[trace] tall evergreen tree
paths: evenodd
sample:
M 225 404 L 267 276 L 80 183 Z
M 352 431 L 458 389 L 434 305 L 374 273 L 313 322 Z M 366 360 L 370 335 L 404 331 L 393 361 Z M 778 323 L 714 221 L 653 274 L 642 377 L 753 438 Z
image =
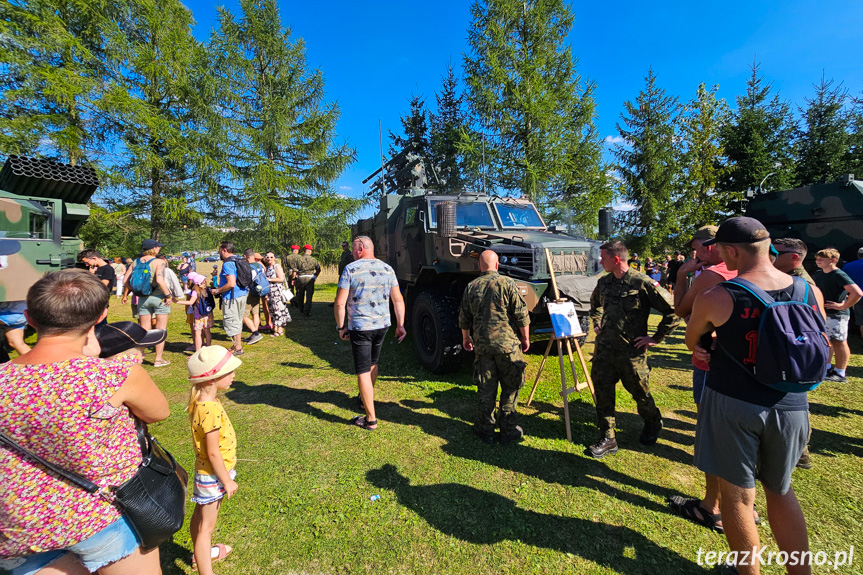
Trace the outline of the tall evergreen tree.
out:
M 451 193 L 463 190 L 466 185 L 462 173 L 462 154 L 458 147 L 462 132 L 466 126 L 466 120 L 463 103 L 463 98 L 458 89 L 458 81 L 452 65 L 448 65 L 447 74 L 443 77 L 441 91 L 436 94 L 437 113 L 430 114 L 430 141 L 431 155 L 435 166 L 440 172 L 441 183 L 440 190 L 445 193 Z
M 807 109 L 800 108 L 805 128 L 799 132 L 797 142 L 797 157 L 795 173 L 795 183 L 800 186 L 812 184 L 822 181 L 832 181 L 847 171 L 846 164 L 850 146 L 849 117 L 844 109 L 847 92 L 839 85 L 833 88 L 833 81 L 827 81 L 823 76 L 820 84 L 815 85 L 815 97 L 807 100 Z
M 654 251 L 679 233 L 679 214 L 675 207 L 675 185 L 678 170 L 674 140 L 679 106 L 676 98 L 668 95 L 664 89 L 658 86 L 654 72 L 651 68 L 645 80 L 645 87 L 634 100 L 624 102 L 625 111 L 621 116 L 622 123 L 617 124 L 618 132 L 625 142 L 616 146 L 614 154 L 618 161 L 616 168 L 621 181 L 623 199 L 633 205 L 634 209 L 621 215 L 624 232 L 633 249 Z
M 218 96 L 225 102 L 211 119 L 210 129 L 215 138 L 214 147 L 227 149 L 226 157 L 230 170 L 221 188 L 231 195 L 224 202 L 229 209 L 254 218 L 262 227 L 275 228 L 285 242 L 290 234 L 303 234 L 307 240 L 313 239 L 322 222 L 341 221 L 341 226 L 361 206 L 361 201 L 344 198 L 333 189 L 333 182 L 355 160 L 355 151 L 346 143 L 336 142 L 336 126 L 339 116 L 338 104 L 326 102 L 324 77 L 320 70 L 311 70 L 307 67 L 304 41 L 292 39 L 290 30 L 282 26 L 278 4 L 275 0 L 240 0 L 241 17 L 237 19 L 226 9 L 219 9 L 218 26 L 210 41 L 210 51 L 217 83 L 225 90 Z
M 582 126 L 572 126 L 572 118 L 584 118 L 582 99 L 585 89 L 575 69 L 576 60 L 565 41 L 572 28 L 574 17 L 564 0 L 476 0 L 471 8 L 472 21 L 468 31 L 469 52 L 464 57 L 466 94 L 477 135 L 486 134 L 492 136 L 486 142 L 490 184 L 504 193 L 516 193 L 545 205 L 556 199 L 570 182 L 572 160 L 582 136 Z M 475 162 L 481 151 L 482 143 L 475 137 L 462 147 Z
M 849 146 L 844 160 L 844 164 L 847 172 L 855 175 L 856 179 L 863 179 L 863 93 L 859 97 L 853 98 L 851 108 L 849 112 Z
M 9 154 L 39 155 L 74 164 L 95 160 L 93 152 L 102 146 L 113 132 L 99 109 L 99 93 L 104 89 L 105 29 L 121 8 L 122 3 L 75 0 L 15 0 L 0 3 L 0 107 L 0 149 Z
M 408 115 L 400 117 L 400 122 L 402 126 L 402 135 L 396 134 L 390 130 L 389 133 L 390 143 L 388 151 L 391 156 L 401 152 L 403 148 L 413 141 L 417 146 L 417 153 L 424 157 L 431 158 L 430 136 L 428 122 L 428 112 L 425 107 L 425 98 L 419 94 L 415 94 L 409 99 L 410 109 Z
M 681 230 L 685 235 L 703 225 L 717 222 L 723 218 L 729 199 L 716 188 L 726 168 L 723 164 L 723 151 L 720 132 L 730 119 L 730 112 L 726 101 L 716 97 L 718 86 L 714 86 L 709 90 L 701 82 L 693 100 L 684 105 L 679 122 L 680 127 L 679 192 L 676 210 L 681 216 Z
M 759 73 L 760 65 L 756 63 L 751 66 L 752 73 L 746 85 L 745 94 L 737 97 L 737 108 L 730 123 L 721 131 L 728 169 L 720 183 L 721 189 L 736 198 L 729 207 L 732 212 L 741 210 L 740 201 L 747 191 L 757 192 L 763 181 L 765 190 L 790 188 L 793 180 L 793 137 L 795 125 L 789 104 L 780 100 L 778 94 L 770 98 L 772 86 L 764 83 L 764 77 Z

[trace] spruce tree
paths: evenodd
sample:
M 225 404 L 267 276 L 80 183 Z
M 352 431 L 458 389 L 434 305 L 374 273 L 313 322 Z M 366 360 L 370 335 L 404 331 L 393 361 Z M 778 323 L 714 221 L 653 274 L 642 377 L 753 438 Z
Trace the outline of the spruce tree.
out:
M 464 189 L 465 183 L 462 173 L 462 154 L 459 150 L 459 144 L 466 122 L 462 96 L 458 90 L 458 81 L 452 65 L 448 65 L 446 74 L 442 79 L 441 91 L 436 94 L 437 113 L 429 113 L 430 119 L 430 144 L 432 160 L 439 171 L 441 181 L 440 190 L 445 193 L 451 193 L 458 192 Z
M 856 179 L 863 179 L 863 93 L 860 97 L 852 99 L 852 104 L 849 114 L 849 145 L 843 162 L 847 172 L 855 175 Z
M 419 94 L 414 94 L 409 101 L 410 109 L 408 115 L 400 117 L 400 122 L 402 126 L 402 135 L 396 134 L 390 130 L 389 133 L 390 143 L 388 151 L 390 156 L 400 153 L 410 142 L 417 145 L 417 153 L 425 158 L 432 158 L 428 122 L 428 113 L 425 107 L 425 98 Z
M 720 188 L 735 198 L 727 209 L 739 213 L 742 208 L 740 202 L 747 192 L 759 192 L 763 181 L 764 190 L 789 188 L 793 180 L 793 137 L 795 126 L 789 103 L 780 100 L 778 94 L 771 97 L 772 86 L 765 83 L 758 64 L 754 63 L 751 68 L 752 72 L 747 82 L 745 94 L 736 98 L 738 108 L 732 116 L 732 120 L 722 131 L 722 141 L 728 169 L 721 179 Z
M 822 77 L 821 83 L 815 86 L 815 96 L 811 99 L 805 99 L 808 105 L 805 109 L 800 108 L 805 128 L 799 132 L 797 142 L 797 157 L 795 173 L 795 185 L 802 186 L 822 182 L 832 181 L 847 171 L 846 163 L 850 145 L 849 118 L 844 108 L 847 92 L 839 85 L 833 88 L 833 81 L 828 81 Z
M 630 243 L 630 249 L 654 251 L 679 233 L 679 213 L 675 206 L 675 184 L 678 178 L 675 145 L 675 126 L 679 110 L 679 105 L 676 98 L 668 95 L 664 89 L 658 86 L 654 72 L 651 68 L 645 80 L 646 85 L 633 101 L 624 102 L 625 112 L 621 114 L 622 123 L 617 123 L 617 129 L 624 142 L 615 147 L 614 154 L 618 161 L 616 166 L 621 186 L 623 199 L 635 207 L 631 210 L 620 215 L 624 233 Z
M 584 118 L 582 99 L 585 89 L 575 69 L 576 60 L 565 41 L 572 28 L 574 17 L 564 0 L 476 0 L 471 8 L 472 21 L 468 31 L 469 52 L 464 57 L 466 95 L 475 129 L 462 147 L 473 166 L 482 155 L 483 138 L 488 149 L 486 155 L 490 186 L 502 193 L 516 193 L 539 203 L 542 209 L 560 199 L 571 178 L 574 155 L 578 154 L 584 126 L 573 126 L 573 118 Z
M 355 159 L 355 151 L 346 143 L 336 141 L 336 126 L 339 116 L 339 105 L 326 101 L 324 74 L 307 66 L 303 39 L 294 40 L 289 29 L 282 25 L 276 0 L 241 0 L 239 19 L 223 8 L 219 10 L 218 24 L 209 45 L 214 74 L 221 89 L 219 114 L 212 116 L 209 128 L 216 148 L 225 147 L 228 168 L 221 185 L 226 208 L 248 216 L 283 242 L 300 237 L 313 242 L 317 230 L 336 221 L 342 230 L 346 222 L 361 205 L 361 201 L 343 197 L 333 189 L 333 183 Z
M 723 151 L 720 132 L 730 119 L 730 112 L 726 101 L 716 97 L 718 86 L 713 86 L 709 91 L 702 82 L 698 88 L 694 99 L 684 105 L 679 121 L 680 129 L 679 163 L 680 167 L 677 204 L 676 210 L 681 216 L 681 231 L 685 235 L 703 225 L 716 223 L 723 218 L 729 199 L 716 188 L 726 169 L 723 163 Z

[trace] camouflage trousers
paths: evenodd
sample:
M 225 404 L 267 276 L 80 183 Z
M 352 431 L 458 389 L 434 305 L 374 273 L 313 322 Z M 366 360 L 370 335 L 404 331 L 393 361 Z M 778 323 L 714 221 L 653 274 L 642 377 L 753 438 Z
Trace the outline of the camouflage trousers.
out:
M 524 384 L 524 373 L 526 365 L 521 350 L 519 349 L 508 354 L 476 355 L 474 366 L 474 379 L 478 392 L 478 412 L 475 427 L 478 432 L 485 435 L 493 435 L 496 425 L 500 427 L 503 436 L 514 434 L 517 423 L 516 405 L 519 393 Z M 500 396 L 499 409 L 496 414 L 498 390 L 500 386 Z
M 296 280 L 296 294 L 295 298 L 300 312 L 306 315 L 310 315 L 315 285 L 315 280 L 312 278 L 306 278 L 298 277 Z
M 633 357 L 626 351 L 617 351 L 602 347 L 597 347 L 592 361 L 591 376 L 594 385 L 596 398 L 597 423 L 602 437 L 614 437 L 615 421 L 616 383 L 620 381 L 636 402 L 639 415 L 647 422 L 657 422 L 661 415 L 650 392 L 648 384 L 650 368 L 647 364 L 647 353 L 642 353 Z

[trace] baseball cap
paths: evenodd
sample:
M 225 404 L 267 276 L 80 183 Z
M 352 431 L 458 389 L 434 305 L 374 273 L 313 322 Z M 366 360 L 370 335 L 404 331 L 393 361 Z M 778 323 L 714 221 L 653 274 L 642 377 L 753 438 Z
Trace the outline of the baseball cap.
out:
M 693 236 L 688 245 L 691 246 L 694 241 L 699 240 L 705 240 L 710 239 L 715 237 L 718 230 L 718 226 L 712 225 L 705 225 L 697 229 Z
M 94 333 L 101 347 L 100 357 L 105 358 L 113 356 L 133 348 L 141 346 L 147 347 L 164 342 L 168 331 L 161 329 L 147 330 L 136 323 L 127 321 L 118 322 L 96 325 L 94 329 Z
M 144 239 L 141 244 L 141 250 L 147 250 L 152 249 L 156 247 L 163 247 L 163 244 L 154 239 Z
M 219 346 L 203 346 L 189 358 L 187 365 L 190 382 L 203 382 L 212 380 L 235 371 L 243 362 L 237 358 L 226 348 Z
M 295 244 L 290 246 L 292 250 L 294 249 L 299 250 L 299 245 L 298 245 Z
M 858 249 L 857 254 L 859 255 L 863 255 L 863 247 L 862 247 Z
M 305 244 L 303 247 L 303 249 L 310 250 L 314 249 L 313 248 L 310 244 Z
M 735 217 L 727 220 L 720 225 L 716 233 L 715 237 L 705 240 L 702 245 L 711 245 L 718 242 L 723 243 L 755 243 L 764 240 L 769 239 L 769 233 L 760 221 L 756 219 L 748 217 Z

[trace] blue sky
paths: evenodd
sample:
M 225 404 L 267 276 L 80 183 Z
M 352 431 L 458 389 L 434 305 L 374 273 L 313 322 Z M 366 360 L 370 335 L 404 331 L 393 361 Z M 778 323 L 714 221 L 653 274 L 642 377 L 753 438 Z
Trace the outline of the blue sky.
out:
M 734 96 L 743 92 L 754 59 L 761 63 L 761 72 L 783 99 L 802 107 L 823 74 L 859 97 L 863 91 L 863 36 L 859 24 L 863 19 L 863 4 L 860 0 L 808 1 L 798 0 L 701 2 L 661 1 L 656 3 L 629 1 L 574 2 L 575 24 L 568 40 L 578 60 L 578 73 L 597 82 L 598 125 L 603 136 L 614 137 L 624 101 L 636 98 L 649 68 L 653 67 L 660 85 L 683 101 L 692 99 L 699 83 L 719 84 L 719 94 L 734 107 Z M 323 70 L 328 98 L 341 107 L 338 135 L 357 149 L 357 161 L 335 184 L 345 195 L 360 196 L 366 191 L 360 182 L 380 165 L 378 123 L 382 121 L 385 151 L 387 129 L 400 130 L 399 116 L 408 110 L 408 100 L 414 92 L 426 96 L 431 106 L 449 62 L 460 71 L 470 17 L 470 2 L 454 0 L 419 2 L 325 0 L 316 2 L 280 1 L 283 23 L 305 41 L 308 66 Z M 215 24 L 215 5 L 201 0 L 186 0 L 197 22 L 196 35 L 205 40 Z M 232 0 L 223 4 L 236 14 L 238 4 Z

